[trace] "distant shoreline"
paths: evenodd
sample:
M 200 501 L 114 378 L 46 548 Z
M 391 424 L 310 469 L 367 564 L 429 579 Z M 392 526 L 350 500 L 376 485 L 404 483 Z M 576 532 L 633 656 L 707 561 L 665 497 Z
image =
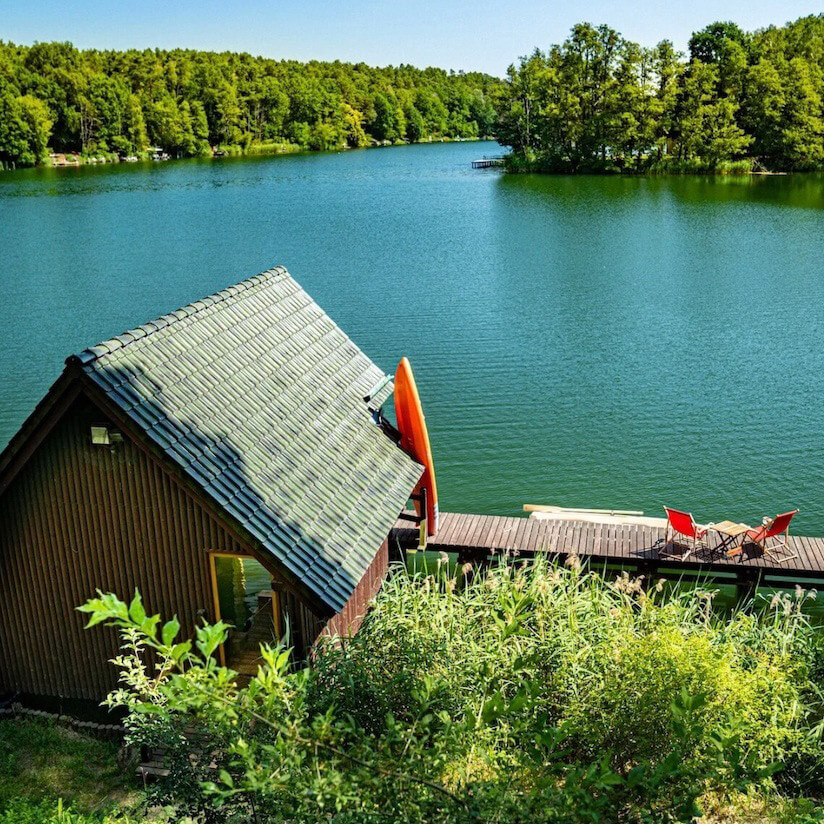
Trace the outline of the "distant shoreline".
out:
M 408 141 L 389 142 L 356 148 L 346 146 L 330 149 L 311 149 L 289 143 L 271 144 L 267 143 L 252 144 L 248 147 L 217 147 L 209 153 L 195 156 L 169 156 L 154 158 L 150 152 L 142 152 L 136 155 L 123 157 L 112 153 L 96 153 L 85 155 L 74 152 L 59 153 L 50 152 L 47 161 L 35 167 L 29 166 L 8 166 L 4 170 L 0 164 L 0 171 L 11 171 L 36 168 L 75 168 L 102 165 L 117 165 L 134 162 L 139 163 L 157 162 L 162 163 L 174 160 L 188 160 L 197 159 L 218 160 L 228 157 L 240 157 L 297 154 L 323 154 L 356 151 L 360 149 L 375 149 L 417 145 L 425 145 L 449 143 L 496 142 L 493 137 L 463 138 L 444 137 L 417 141 L 413 143 Z

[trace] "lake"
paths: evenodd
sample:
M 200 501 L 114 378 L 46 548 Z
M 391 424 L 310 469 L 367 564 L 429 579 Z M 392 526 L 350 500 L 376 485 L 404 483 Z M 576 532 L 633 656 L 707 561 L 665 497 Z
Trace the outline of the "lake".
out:
M 403 354 L 410 356 L 427 413 L 443 509 L 515 515 L 525 503 L 636 509 L 660 516 L 662 503 L 692 510 L 699 520 L 747 520 L 799 506 L 795 533 L 824 535 L 824 176 L 643 178 L 512 176 L 470 169 L 470 160 L 498 149 L 493 143 L 457 143 L 353 152 L 0 172 L 0 445 L 7 441 L 59 373 L 67 355 L 272 266 L 282 263 L 360 346 L 388 372 Z

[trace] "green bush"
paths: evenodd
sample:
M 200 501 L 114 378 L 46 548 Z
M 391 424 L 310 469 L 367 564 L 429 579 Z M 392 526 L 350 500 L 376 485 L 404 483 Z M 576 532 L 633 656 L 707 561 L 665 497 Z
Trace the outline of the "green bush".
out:
M 264 665 L 247 688 L 238 687 L 235 674 L 217 665 L 212 654 L 225 637 L 224 625 L 200 627 L 195 642 L 177 641 L 178 623 L 145 616 L 139 596 L 128 606 L 109 594 L 84 605 L 92 621 L 119 625 L 123 637 L 122 688 L 110 697 L 110 704 L 128 707 L 131 740 L 167 746 L 172 770 L 169 781 L 157 787 L 157 800 L 208 820 L 364 821 L 374 816 L 403 821 L 690 821 L 700 813 L 700 800 L 775 793 L 820 797 L 824 758 L 821 740 L 821 644 L 801 611 L 808 593 L 778 597 L 761 609 L 721 616 L 712 609 L 712 593 L 701 590 L 668 594 L 662 582 L 648 587 L 623 575 L 611 583 L 575 567 L 570 568 L 498 566 L 482 576 L 467 566 L 453 574 L 445 562 L 437 575 L 391 577 L 356 637 L 323 644 L 313 669 L 291 672 L 287 650 L 263 648 Z M 142 660 L 148 647 L 158 653 L 158 671 L 147 671 Z
M 24 799 L 16 799 L 3 809 L 0 809 L 0 824 L 138 824 L 146 819 L 130 817 L 126 815 L 101 813 L 84 814 L 76 811 L 70 806 L 64 805 L 62 801 L 52 802 L 34 802 Z

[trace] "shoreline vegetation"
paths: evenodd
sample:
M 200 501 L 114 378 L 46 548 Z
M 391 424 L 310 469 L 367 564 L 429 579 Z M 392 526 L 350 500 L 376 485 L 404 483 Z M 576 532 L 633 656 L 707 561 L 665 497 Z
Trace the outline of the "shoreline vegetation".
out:
M 183 50 L 78 50 L 71 43 L 52 42 L 23 46 L 0 41 L 0 170 L 35 165 L 78 165 L 134 160 L 316 151 L 490 138 L 513 149 L 504 162 L 508 172 L 671 174 L 759 174 L 824 170 L 824 13 L 748 33 L 733 22 L 714 22 L 691 36 L 687 54 L 678 53 L 668 39 L 646 49 L 605 25 L 577 24 L 564 42 L 520 58 L 503 79 L 479 72 L 457 72 L 403 65 L 378 68 L 359 63 L 273 60 L 241 53 Z
M 189 156 L 173 157 L 167 153 L 163 153 L 158 147 L 141 151 L 129 156 L 121 156 L 114 152 L 93 151 L 84 154 L 78 153 L 50 153 L 43 163 L 38 165 L 45 167 L 75 167 L 91 165 L 160 160 L 184 159 Z M 349 151 L 352 147 L 343 145 L 334 149 L 322 150 L 313 150 L 301 145 L 284 141 L 251 142 L 248 146 L 216 146 L 208 152 L 195 157 L 219 159 L 223 157 L 265 155 L 295 154 L 310 151 Z M 422 143 L 477 142 L 494 140 L 492 137 L 432 137 L 415 142 Z M 409 140 L 397 140 L 371 144 L 362 148 L 380 148 L 409 145 Z
M 565 43 L 526 56 L 510 68 L 495 134 L 500 143 L 513 148 L 505 167 L 512 172 L 581 173 L 709 173 L 736 174 L 822 170 L 824 166 L 824 14 L 806 16 L 784 26 L 746 32 L 732 22 L 716 22 L 691 35 L 687 56 L 678 53 L 667 39 L 650 49 L 627 40 L 609 26 L 575 25 Z
M 260 671 L 245 687 L 212 656 L 226 637 L 226 625 L 203 625 L 192 640 L 178 640 L 180 624 L 147 614 L 138 593 L 130 604 L 104 593 L 81 607 L 90 623 L 117 627 L 122 639 L 119 686 L 105 704 L 126 711 L 127 743 L 163 748 L 170 778 L 153 786 L 149 801 L 181 818 L 228 821 L 359 822 L 375 818 L 408 822 L 663 822 L 749 822 L 820 821 L 824 756 L 820 678 L 824 648 L 803 607 L 816 593 L 800 589 L 725 611 L 714 604 L 714 592 L 621 575 L 609 582 L 571 556 L 563 567 L 542 560 L 521 567 L 504 558 L 487 570 L 453 566 L 445 555 L 431 575 L 410 575 L 399 569 L 387 580 L 358 633 L 344 643 L 321 644 L 310 668 L 293 670 L 287 646 L 262 647 Z
M 336 62 L 272 60 L 245 54 L 182 50 L 79 50 L 69 43 L 53 42 L 22 46 L 0 41 L 0 168 L 51 164 L 60 165 L 154 158 L 203 157 L 253 153 L 358 148 L 406 143 L 479 138 L 493 133 L 503 81 L 479 72 L 457 73 L 434 68 L 419 69 L 406 65 L 382 68 Z

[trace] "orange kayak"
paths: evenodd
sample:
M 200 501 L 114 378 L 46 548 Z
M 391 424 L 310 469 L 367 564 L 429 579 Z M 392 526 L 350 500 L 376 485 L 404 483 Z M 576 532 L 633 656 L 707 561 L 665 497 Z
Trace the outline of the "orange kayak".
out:
M 427 533 L 430 537 L 436 533 L 438 522 L 438 501 L 434 465 L 426 423 L 411 366 L 407 358 L 403 357 L 398 365 L 394 379 L 394 403 L 398 429 L 401 435 L 400 447 L 424 466 L 424 473 L 413 491 L 413 495 L 420 495 L 422 490 L 426 489 L 426 514 Z M 416 500 L 415 506 L 418 516 L 422 515 L 421 502 Z

